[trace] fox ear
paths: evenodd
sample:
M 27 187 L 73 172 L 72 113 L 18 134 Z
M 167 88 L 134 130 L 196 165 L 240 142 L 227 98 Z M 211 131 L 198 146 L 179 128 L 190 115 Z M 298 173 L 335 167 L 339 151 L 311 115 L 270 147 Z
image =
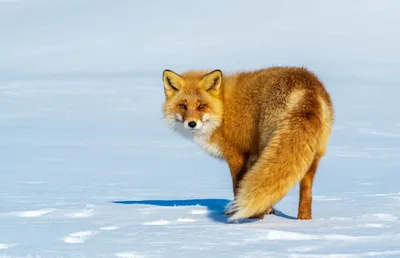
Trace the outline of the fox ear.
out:
M 182 77 L 176 73 L 170 70 L 167 69 L 163 71 L 163 79 L 164 89 L 166 97 L 170 97 L 172 96 L 182 88 L 184 82 Z
M 207 73 L 209 74 L 204 75 L 200 82 L 200 85 L 204 90 L 209 91 L 219 91 L 220 87 L 222 83 L 222 74 L 221 70 L 217 69 L 218 70 L 212 70 L 214 71 Z

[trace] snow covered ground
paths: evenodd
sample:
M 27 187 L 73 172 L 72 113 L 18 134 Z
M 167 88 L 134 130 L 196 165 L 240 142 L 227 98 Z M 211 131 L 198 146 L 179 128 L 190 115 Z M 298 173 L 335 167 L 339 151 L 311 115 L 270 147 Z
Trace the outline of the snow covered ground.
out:
M 311 257 L 400 257 L 400 118 L 399 89 L 400 51 L 398 1 L 223 1 L 106 1 L 0 0 L 0 257 L 52 257 Z M 189 68 L 220 68 L 228 72 L 277 65 L 305 65 L 318 74 L 331 94 L 336 108 L 336 122 L 328 153 L 321 163 L 314 185 L 313 221 L 298 221 L 293 219 L 297 213 L 298 186 L 277 205 L 278 215 L 265 217 L 262 221 L 240 224 L 229 224 L 221 213 L 225 205 L 232 199 L 229 172 L 226 165 L 209 157 L 195 145 L 170 132 L 162 120 L 161 105 L 164 99 L 160 73 L 166 68 L 182 71 Z

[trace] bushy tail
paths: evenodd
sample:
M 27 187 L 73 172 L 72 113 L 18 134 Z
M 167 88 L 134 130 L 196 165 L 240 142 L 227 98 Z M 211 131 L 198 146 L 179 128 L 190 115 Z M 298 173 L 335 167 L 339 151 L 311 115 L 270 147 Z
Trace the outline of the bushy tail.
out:
M 234 201 L 231 206 L 230 214 L 234 214 L 227 220 L 231 221 L 243 219 L 263 214 L 270 208 L 282 199 L 305 175 L 312 163 L 318 148 L 319 141 L 322 136 L 323 116 L 320 103 L 315 99 L 304 99 L 295 105 L 286 115 L 278 125 L 269 142 L 252 168 L 248 171 L 239 184 L 238 192 Z

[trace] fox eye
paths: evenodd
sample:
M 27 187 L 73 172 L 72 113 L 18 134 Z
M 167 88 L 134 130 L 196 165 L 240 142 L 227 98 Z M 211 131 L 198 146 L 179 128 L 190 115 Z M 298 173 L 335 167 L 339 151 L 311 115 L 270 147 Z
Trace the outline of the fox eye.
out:
M 184 104 L 179 104 L 178 106 L 183 109 L 186 110 L 187 110 L 187 106 Z
M 198 106 L 198 110 L 203 110 L 206 106 L 206 104 L 201 104 Z

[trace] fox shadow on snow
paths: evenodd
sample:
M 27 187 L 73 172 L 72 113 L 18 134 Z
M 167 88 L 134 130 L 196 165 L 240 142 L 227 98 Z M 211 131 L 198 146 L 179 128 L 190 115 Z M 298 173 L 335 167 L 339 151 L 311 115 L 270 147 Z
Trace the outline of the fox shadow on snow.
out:
M 148 205 L 170 207 L 174 207 L 197 206 L 202 206 L 207 208 L 208 212 L 207 214 L 209 218 L 217 222 L 224 223 L 229 223 L 228 220 L 229 216 L 224 215 L 224 210 L 226 206 L 230 201 L 227 199 L 188 199 L 184 200 L 128 200 L 112 201 L 116 204 L 133 205 Z M 274 208 L 274 215 L 288 219 L 296 219 L 295 217 L 289 216 L 278 210 Z M 239 222 L 242 223 L 246 223 L 258 221 L 255 219 L 247 219 Z M 272 215 L 265 215 L 268 216 L 274 216 Z

